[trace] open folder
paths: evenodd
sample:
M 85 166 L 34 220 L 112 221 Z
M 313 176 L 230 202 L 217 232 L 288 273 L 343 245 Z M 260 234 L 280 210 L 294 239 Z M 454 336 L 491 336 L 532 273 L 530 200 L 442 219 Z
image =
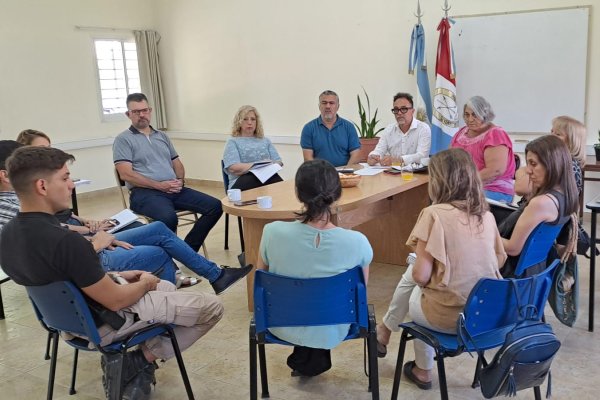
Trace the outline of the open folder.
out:
M 115 226 L 106 232 L 110 233 L 114 233 L 136 221 L 139 217 L 129 209 L 125 209 L 120 212 L 116 214 L 109 218 L 110 222 Z

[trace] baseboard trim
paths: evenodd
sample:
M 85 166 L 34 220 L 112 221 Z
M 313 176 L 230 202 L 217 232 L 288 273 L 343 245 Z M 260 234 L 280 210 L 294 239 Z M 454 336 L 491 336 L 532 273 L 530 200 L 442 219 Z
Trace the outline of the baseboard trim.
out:
M 108 188 L 85 192 L 81 193 L 77 193 L 78 200 L 88 200 L 94 198 L 105 196 L 120 196 L 119 192 L 120 188 L 115 186 L 115 187 Z M 189 186 L 199 186 L 219 188 L 223 188 L 223 182 L 219 181 L 200 179 L 186 178 L 186 184 Z

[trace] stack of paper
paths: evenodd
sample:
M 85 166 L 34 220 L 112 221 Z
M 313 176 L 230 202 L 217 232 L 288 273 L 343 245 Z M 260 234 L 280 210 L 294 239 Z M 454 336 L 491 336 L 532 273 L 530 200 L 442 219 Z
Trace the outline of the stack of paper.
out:
M 249 172 L 253 174 L 263 183 L 264 183 L 282 169 L 280 164 L 268 161 L 266 162 L 260 162 L 254 163 L 252 167 Z

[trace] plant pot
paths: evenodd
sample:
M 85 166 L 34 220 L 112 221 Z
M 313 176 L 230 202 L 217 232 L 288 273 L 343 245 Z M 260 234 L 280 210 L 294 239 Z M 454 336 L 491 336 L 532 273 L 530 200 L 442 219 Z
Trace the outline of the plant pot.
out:
M 361 147 L 360 152 L 360 162 L 366 162 L 369 153 L 374 150 L 380 138 L 378 137 L 374 137 L 376 138 L 360 138 Z
M 599 162 L 600 160 L 600 146 L 597 147 L 595 144 L 594 148 L 595 152 L 595 157 L 597 162 Z

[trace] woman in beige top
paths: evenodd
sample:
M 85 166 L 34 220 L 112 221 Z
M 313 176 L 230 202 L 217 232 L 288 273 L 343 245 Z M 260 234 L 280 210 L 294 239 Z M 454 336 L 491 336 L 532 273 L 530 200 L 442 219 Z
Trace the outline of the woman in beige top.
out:
M 461 149 L 455 148 L 438 153 L 431 158 L 429 169 L 430 178 L 429 195 L 433 204 L 422 211 L 407 242 L 416 252 L 416 261 L 410 264 L 398 285 L 382 324 L 377 326 L 378 354 L 384 358 L 391 331 L 399 331 L 399 325 L 408 313 L 414 322 L 431 329 L 446 333 L 455 333 L 457 320 L 471 290 L 480 278 L 501 278 L 498 267 L 504 264 L 506 257 L 494 218 L 489 211 L 477 170 L 469 154 Z M 414 340 L 415 361 L 406 362 L 403 369 L 406 377 L 422 389 L 431 389 L 434 350 L 419 340 Z

